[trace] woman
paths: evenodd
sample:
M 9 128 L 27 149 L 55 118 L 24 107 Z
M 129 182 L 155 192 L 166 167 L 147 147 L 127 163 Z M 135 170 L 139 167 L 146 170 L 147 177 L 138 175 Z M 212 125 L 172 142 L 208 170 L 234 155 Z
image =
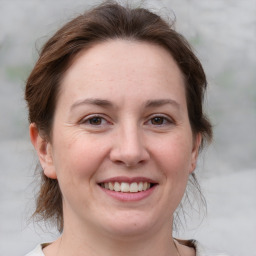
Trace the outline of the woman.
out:
M 53 220 L 61 233 L 60 238 L 52 243 L 40 245 L 28 255 L 62 256 L 71 255 L 134 255 L 166 255 L 179 256 L 205 255 L 197 242 L 176 240 L 172 237 L 174 212 L 180 203 L 186 188 L 189 177 L 195 179 L 193 172 L 196 166 L 198 154 L 205 141 L 210 141 L 212 136 L 211 125 L 204 114 L 202 108 L 203 98 L 206 87 L 206 79 L 202 66 L 183 37 L 158 16 L 144 9 L 133 9 L 125 8 L 115 3 L 108 3 L 99 6 L 67 23 L 43 47 L 40 57 L 27 81 L 25 97 L 29 106 L 30 136 L 39 158 L 42 169 L 42 181 L 35 214 L 41 216 L 45 220 Z

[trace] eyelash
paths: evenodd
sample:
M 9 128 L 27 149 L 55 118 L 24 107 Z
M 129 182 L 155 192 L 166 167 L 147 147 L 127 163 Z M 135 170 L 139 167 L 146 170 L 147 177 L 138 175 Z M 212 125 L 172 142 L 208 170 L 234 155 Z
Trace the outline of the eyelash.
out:
M 105 119 L 107 118 L 105 118 L 100 115 L 90 115 L 85 118 L 82 119 L 79 123 L 83 125 L 87 125 L 97 127 L 101 127 L 108 123 L 110 124 L 110 122 Z M 175 124 L 175 123 L 171 118 L 161 115 L 153 115 L 155 116 L 151 116 L 145 123 L 145 124 L 149 124 L 150 126 L 161 127 L 168 125 Z M 161 123 L 159 124 L 153 124 L 153 121 L 161 121 Z M 98 124 L 93 124 L 92 122 L 94 121 L 100 121 L 100 123 Z
M 109 123 L 111 123 L 107 121 L 106 118 L 105 118 L 100 115 L 91 115 L 87 116 L 88 117 L 82 119 L 79 123 L 81 124 L 93 126 L 103 126 L 104 124 Z M 93 119 L 97 119 L 99 120 L 100 118 L 100 124 L 94 124 L 92 123 Z M 102 121 L 105 121 L 105 123 L 103 124 L 102 125 Z
M 150 124 L 150 125 L 160 127 L 168 125 L 174 124 L 174 122 L 171 118 L 161 115 L 153 115 L 155 116 L 151 116 L 149 120 L 145 123 L 151 122 Z M 159 118 L 162 122 L 159 124 L 153 124 L 152 121 L 155 119 L 155 122 L 157 118 L 159 121 Z

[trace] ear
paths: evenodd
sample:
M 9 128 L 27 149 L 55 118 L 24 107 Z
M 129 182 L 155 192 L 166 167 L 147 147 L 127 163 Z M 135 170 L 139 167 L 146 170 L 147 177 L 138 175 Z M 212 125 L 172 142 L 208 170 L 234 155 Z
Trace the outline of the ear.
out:
M 57 179 L 55 168 L 53 162 L 52 151 L 52 147 L 51 143 L 44 138 L 43 137 L 39 132 L 39 131 L 35 123 L 31 123 L 29 127 L 30 137 L 32 143 L 36 151 L 41 165 L 43 169 L 45 175 L 49 178 L 53 179 Z
M 196 166 L 199 153 L 199 151 L 202 139 L 202 135 L 201 133 L 197 133 L 194 139 L 194 143 L 191 156 L 191 166 L 189 172 L 190 173 L 191 173 L 195 170 Z

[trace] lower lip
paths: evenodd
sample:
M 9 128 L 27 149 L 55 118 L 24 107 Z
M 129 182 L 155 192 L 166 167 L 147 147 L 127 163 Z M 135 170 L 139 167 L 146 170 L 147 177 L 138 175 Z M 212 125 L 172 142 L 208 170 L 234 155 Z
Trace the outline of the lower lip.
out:
M 106 189 L 102 187 L 100 187 L 106 194 L 120 201 L 126 201 L 124 202 L 131 201 L 139 201 L 144 199 L 150 196 L 153 192 L 157 186 L 158 185 L 155 185 L 149 189 L 145 191 L 137 192 L 131 193 L 133 192 L 128 193 L 122 192 L 118 192 Z

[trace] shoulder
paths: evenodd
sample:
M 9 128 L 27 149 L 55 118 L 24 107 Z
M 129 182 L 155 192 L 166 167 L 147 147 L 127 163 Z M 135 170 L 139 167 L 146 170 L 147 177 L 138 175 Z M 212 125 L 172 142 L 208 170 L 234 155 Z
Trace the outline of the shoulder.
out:
M 214 251 L 206 249 L 202 244 L 197 241 L 194 240 L 194 242 L 196 250 L 196 256 L 230 256 L 225 253 L 221 252 L 219 252 L 214 250 Z
M 42 247 L 43 249 L 44 244 L 39 244 L 34 250 L 25 255 L 26 256 L 45 256 L 43 252 L 43 251 Z
M 209 250 L 196 240 L 185 240 L 175 239 L 181 244 L 189 247 L 193 247 L 194 248 L 196 252 L 196 256 L 229 256 L 229 255 L 215 251 L 213 251 Z
M 202 244 L 197 241 L 193 240 L 196 250 L 196 256 L 230 256 L 224 253 L 215 251 L 211 251 L 205 248 Z
M 190 247 L 194 247 L 196 251 L 196 256 L 228 256 L 227 254 L 214 252 L 210 252 L 197 241 L 195 240 L 180 240 L 176 239 L 178 242 L 182 244 Z M 45 256 L 42 248 L 46 246 L 48 244 L 39 244 L 34 250 L 24 256 Z

